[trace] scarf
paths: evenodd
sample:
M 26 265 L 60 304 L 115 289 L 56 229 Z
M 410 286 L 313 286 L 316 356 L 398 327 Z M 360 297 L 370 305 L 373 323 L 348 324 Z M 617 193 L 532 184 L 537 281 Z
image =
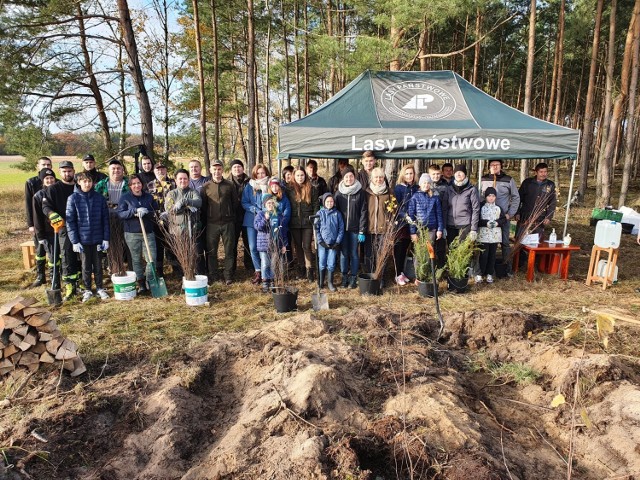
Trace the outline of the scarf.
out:
M 386 183 L 386 182 L 379 186 L 375 185 L 372 183 L 370 183 L 369 187 L 371 191 L 374 195 L 379 195 L 386 194 L 388 190 Z
M 463 181 L 459 182 L 456 180 L 454 180 L 454 185 L 457 187 L 462 187 L 466 186 L 469 182 L 469 180 L 467 176 Z
M 261 179 L 251 179 L 249 182 L 250 186 L 252 187 L 254 191 L 261 191 L 262 193 L 266 193 L 268 186 L 269 177 L 265 177 Z
M 362 188 L 360 183 L 357 179 L 351 186 L 347 186 L 344 184 L 344 180 L 340 182 L 338 189 L 341 194 L 346 195 L 352 195 L 358 193 L 361 189 Z

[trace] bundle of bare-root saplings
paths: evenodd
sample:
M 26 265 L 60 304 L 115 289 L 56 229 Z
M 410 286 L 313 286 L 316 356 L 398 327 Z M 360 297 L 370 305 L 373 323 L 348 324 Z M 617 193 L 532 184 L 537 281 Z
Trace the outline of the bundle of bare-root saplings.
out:
M 58 328 L 51 312 L 44 308 L 34 306 L 38 301 L 34 298 L 18 297 L 8 303 L 0 306 L 0 377 L 17 370 L 24 369 L 34 372 L 43 364 L 53 364 L 57 362 L 62 362 L 61 367 L 70 372 L 72 378 L 85 372 L 86 368 L 77 351 L 77 345 L 72 341 L 64 337 Z

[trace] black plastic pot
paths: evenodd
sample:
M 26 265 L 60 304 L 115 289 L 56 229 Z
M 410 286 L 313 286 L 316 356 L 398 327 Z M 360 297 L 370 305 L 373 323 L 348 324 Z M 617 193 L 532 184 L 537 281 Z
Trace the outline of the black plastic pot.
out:
M 418 281 L 418 292 L 420 296 L 424 297 L 431 298 L 435 296 L 435 289 L 432 281 L 426 282 L 424 282 Z
M 284 313 L 293 311 L 297 310 L 298 290 L 294 288 L 288 287 L 282 288 L 273 288 L 272 294 L 274 301 L 276 312 L 280 313 Z
M 382 295 L 381 283 L 379 279 L 373 279 L 371 274 L 361 274 L 358 276 L 359 290 L 361 295 Z
M 467 291 L 469 278 L 465 276 L 464 278 L 456 278 L 448 277 L 448 290 L 453 292 L 460 293 L 464 293 Z
M 495 266 L 495 273 L 497 278 L 506 278 L 508 275 L 508 267 L 506 264 L 502 263 L 496 263 Z

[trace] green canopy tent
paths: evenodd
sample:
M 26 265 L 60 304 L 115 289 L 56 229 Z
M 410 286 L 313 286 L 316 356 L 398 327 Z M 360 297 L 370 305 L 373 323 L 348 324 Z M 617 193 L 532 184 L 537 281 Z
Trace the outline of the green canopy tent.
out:
M 278 159 L 303 158 L 357 158 L 366 150 L 373 150 L 379 159 L 574 159 L 569 195 L 572 193 L 579 139 L 579 131 L 541 120 L 523 113 L 497 100 L 474 86 L 452 71 L 365 71 L 328 101 L 307 116 L 279 127 Z M 565 229 L 568 218 L 567 206 Z

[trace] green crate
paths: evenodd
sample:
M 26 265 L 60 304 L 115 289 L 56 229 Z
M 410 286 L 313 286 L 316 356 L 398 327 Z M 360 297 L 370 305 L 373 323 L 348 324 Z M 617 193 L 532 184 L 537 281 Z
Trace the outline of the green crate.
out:
M 597 220 L 611 220 L 617 222 L 621 222 L 624 213 L 613 210 L 594 208 L 592 211 L 591 218 Z

